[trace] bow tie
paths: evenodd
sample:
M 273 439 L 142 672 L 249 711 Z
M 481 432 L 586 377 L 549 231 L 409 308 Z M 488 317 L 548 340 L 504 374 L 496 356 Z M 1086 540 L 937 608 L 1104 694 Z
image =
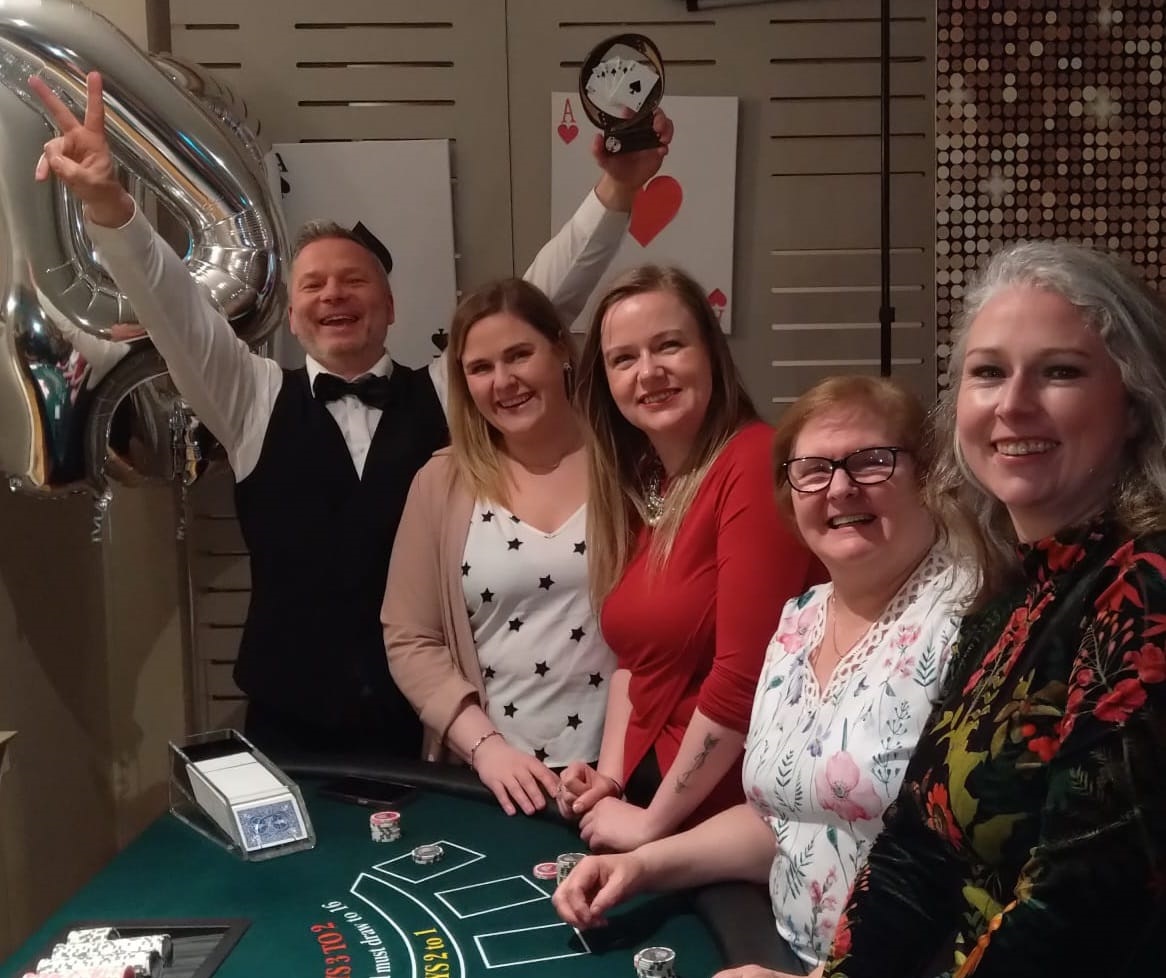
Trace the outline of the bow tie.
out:
M 365 405 L 383 410 L 389 402 L 390 382 L 388 377 L 382 376 L 366 375 L 354 381 L 350 382 L 329 373 L 321 373 L 316 376 L 313 386 L 313 392 L 317 398 L 326 403 L 348 396 L 356 397 Z

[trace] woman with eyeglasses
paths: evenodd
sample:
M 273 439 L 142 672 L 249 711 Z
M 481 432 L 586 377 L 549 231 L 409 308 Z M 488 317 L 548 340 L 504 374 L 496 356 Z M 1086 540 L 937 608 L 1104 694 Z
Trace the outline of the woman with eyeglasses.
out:
M 742 773 L 748 801 L 689 830 L 622 855 L 584 859 L 557 892 L 553 901 L 563 918 L 579 928 L 601 924 L 608 910 L 637 891 L 681 888 L 732 878 L 768 882 L 784 962 L 776 973 L 754 966 L 721 973 L 726 976 L 802 974 L 823 964 L 849 889 L 881 825 L 883 812 L 897 793 L 908 760 L 939 691 L 972 577 L 948 556 L 932 513 L 922 502 L 920 443 L 925 414 L 915 397 L 888 380 L 863 376 L 826 379 L 802 396 L 782 417 L 775 441 L 779 502 L 832 579 L 788 602 L 767 653 L 753 705 Z

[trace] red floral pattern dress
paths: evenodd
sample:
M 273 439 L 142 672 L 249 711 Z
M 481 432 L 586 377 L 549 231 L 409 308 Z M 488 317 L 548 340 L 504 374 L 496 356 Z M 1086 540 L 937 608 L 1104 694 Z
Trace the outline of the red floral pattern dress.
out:
M 1162 973 L 1162 937 L 1166 924 L 1166 538 L 1166 534 L 1130 540 L 1111 522 L 1100 521 L 1022 549 L 1026 584 L 965 620 L 948 688 L 928 724 L 866 867 L 855 881 L 825 975 L 836 978 L 912 978 L 916 976 L 1089 976 Z

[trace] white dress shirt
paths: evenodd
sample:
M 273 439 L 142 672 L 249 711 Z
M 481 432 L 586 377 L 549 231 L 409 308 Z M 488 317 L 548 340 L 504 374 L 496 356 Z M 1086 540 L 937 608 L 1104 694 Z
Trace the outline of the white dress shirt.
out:
M 157 234 L 138 209 L 120 229 L 86 225 L 101 262 L 128 299 L 166 363 L 177 388 L 199 418 L 224 446 L 236 480 L 241 481 L 255 469 L 284 374 L 276 361 L 254 354 L 236 335 L 216 305 L 190 275 L 183 261 Z M 573 322 L 614 256 L 628 223 L 628 213 L 607 210 L 592 191 L 566 225 L 543 247 L 523 277 L 549 295 L 564 322 Z M 362 473 L 370 442 L 382 412 L 364 405 L 356 397 L 344 397 L 327 405 L 345 438 L 358 473 Z M 444 356 L 430 365 L 431 378 L 445 405 Z M 370 372 L 388 374 L 391 364 L 387 353 Z M 322 368 L 309 357 L 307 365 L 310 382 Z

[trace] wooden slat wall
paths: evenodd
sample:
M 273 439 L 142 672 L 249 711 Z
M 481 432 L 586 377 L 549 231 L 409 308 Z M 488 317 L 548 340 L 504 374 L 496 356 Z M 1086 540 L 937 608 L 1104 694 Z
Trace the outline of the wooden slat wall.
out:
M 525 267 L 546 239 L 550 206 L 546 100 L 550 91 L 574 88 L 578 65 L 592 45 L 612 33 L 633 29 L 651 35 L 665 55 L 671 94 L 736 95 L 741 99 L 735 254 L 734 354 L 759 405 L 772 417 L 812 382 L 831 373 L 878 371 L 879 239 L 879 31 L 877 5 L 868 0 L 790 0 L 689 13 L 678 0 L 337 0 L 170 0 L 172 47 L 176 53 L 206 65 L 245 98 L 270 141 L 447 137 L 454 140 L 454 214 L 460 288 Z M 934 257 L 934 4 L 922 0 L 896 0 L 892 5 L 892 221 L 895 372 L 930 402 L 935 389 Z M 194 489 L 189 533 L 196 636 L 196 694 L 202 727 L 235 720 L 241 701 L 229 679 L 247 599 L 246 559 L 233 517 L 229 475 L 205 479 Z
M 548 224 L 546 92 L 574 88 L 578 64 L 592 45 L 617 31 L 640 31 L 657 41 L 667 64 L 667 91 L 672 94 L 735 95 L 741 98 L 735 253 L 733 352 L 755 399 L 773 415 L 815 380 L 839 372 L 879 372 L 879 26 L 877 5 L 868 0 L 796 0 L 688 13 L 678 0 L 591 0 L 584 5 L 566 0 L 508 0 L 512 186 L 534 189 L 514 197 L 515 244 L 520 267 L 543 242 Z M 892 4 L 892 300 L 899 318 L 894 331 L 894 371 L 929 402 L 934 396 L 934 5 L 923 0 L 899 0 Z

